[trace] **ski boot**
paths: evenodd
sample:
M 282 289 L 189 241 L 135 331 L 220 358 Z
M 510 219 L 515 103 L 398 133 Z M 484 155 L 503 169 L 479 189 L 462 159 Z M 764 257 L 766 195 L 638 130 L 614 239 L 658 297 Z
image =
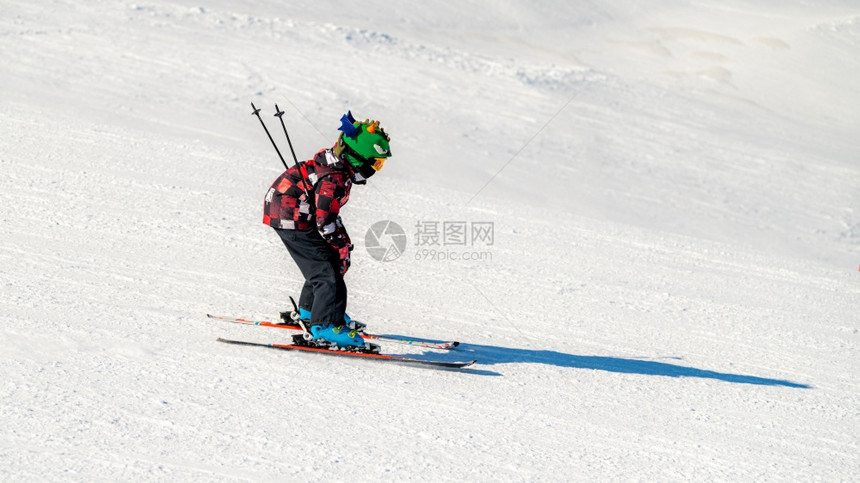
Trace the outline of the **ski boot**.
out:
M 331 350 L 341 350 L 363 352 L 377 353 L 381 350 L 378 345 L 365 342 L 356 330 L 351 330 L 344 324 L 337 325 L 330 323 L 307 326 L 301 320 L 299 322 L 305 330 L 302 334 L 297 334 L 292 337 L 295 344 L 325 348 Z

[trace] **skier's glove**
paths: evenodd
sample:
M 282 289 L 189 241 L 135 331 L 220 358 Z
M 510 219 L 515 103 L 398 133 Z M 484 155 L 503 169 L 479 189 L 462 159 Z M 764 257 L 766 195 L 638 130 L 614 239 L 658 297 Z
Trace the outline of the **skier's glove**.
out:
M 350 253 L 353 249 L 353 244 L 349 244 L 342 247 L 338 250 L 340 261 L 340 274 L 343 275 L 347 272 L 350 266 L 351 262 L 350 257 Z

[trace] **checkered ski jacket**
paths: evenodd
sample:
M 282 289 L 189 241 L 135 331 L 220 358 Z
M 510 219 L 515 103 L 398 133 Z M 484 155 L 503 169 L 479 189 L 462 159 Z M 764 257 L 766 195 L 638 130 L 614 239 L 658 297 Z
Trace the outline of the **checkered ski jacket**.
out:
M 347 203 L 352 185 L 353 168 L 335 156 L 331 149 L 325 149 L 318 152 L 313 159 L 301 163 L 307 174 L 307 181 L 303 180 L 301 171 L 295 165 L 277 177 L 265 196 L 263 223 L 277 229 L 308 229 L 315 226 L 332 247 L 337 251 L 350 245 L 351 241 L 340 219 L 339 212 L 341 207 Z M 306 198 L 305 188 L 312 199 L 310 204 Z

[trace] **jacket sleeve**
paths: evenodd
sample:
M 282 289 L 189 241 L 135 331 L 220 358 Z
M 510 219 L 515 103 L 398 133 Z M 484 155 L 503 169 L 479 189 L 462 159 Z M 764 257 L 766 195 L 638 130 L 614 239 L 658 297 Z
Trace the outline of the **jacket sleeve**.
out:
M 329 244 L 338 252 L 345 248 L 347 256 L 351 241 L 347 232 L 340 219 L 339 212 L 342 205 L 348 198 L 348 193 L 346 187 L 347 179 L 346 175 L 335 173 L 325 177 L 318 183 L 315 194 L 316 220 L 317 229 Z

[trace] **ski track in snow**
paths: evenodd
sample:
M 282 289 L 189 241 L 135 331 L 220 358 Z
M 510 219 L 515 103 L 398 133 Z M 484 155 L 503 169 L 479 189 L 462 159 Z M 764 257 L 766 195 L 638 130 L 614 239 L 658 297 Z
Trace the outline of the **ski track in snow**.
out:
M 3 107 L 0 117 L 0 368 L 0 480 L 79 480 L 325 481 L 792 480 L 850 481 L 860 479 L 857 285 L 860 230 L 856 147 L 857 59 L 859 10 L 832 1 L 816 6 L 777 2 L 680 5 L 657 0 L 636 6 L 571 2 L 390 6 L 378 23 L 359 7 L 307 1 L 287 8 L 276 2 L 190 2 L 157 0 L 143 3 L 53 1 L 48 5 L 8 0 L 0 25 Z M 337 118 L 348 108 L 358 116 L 377 115 L 392 134 L 395 157 L 367 187 L 357 187 L 343 214 L 357 248 L 349 275 L 351 313 L 378 333 L 464 342 L 449 354 L 402 346 L 385 347 L 394 353 L 480 361 L 469 370 L 447 371 L 220 345 L 216 337 L 284 343 L 283 331 L 206 320 L 206 312 L 272 319 L 302 282 L 275 235 L 260 223 L 262 196 L 280 167 L 250 111 L 250 100 L 262 107 L 274 135 L 273 103 L 285 109 L 300 158 L 333 142 Z M 452 261 L 462 247 L 416 247 L 417 225 L 426 222 L 493 222 L 494 244 L 465 248 L 490 254 L 490 260 Z M 378 220 L 395 220 L 410 237 L 406 253 L 393 262 L 377 263 L 366 252 L 364 231 Z

